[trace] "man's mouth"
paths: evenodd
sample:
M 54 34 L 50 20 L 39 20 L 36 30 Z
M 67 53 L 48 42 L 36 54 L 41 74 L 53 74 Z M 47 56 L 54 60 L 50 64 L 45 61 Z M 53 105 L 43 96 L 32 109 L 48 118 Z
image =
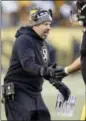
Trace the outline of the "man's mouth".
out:
M 44 34 L 49 34 L 49 31 L 45 31 Z

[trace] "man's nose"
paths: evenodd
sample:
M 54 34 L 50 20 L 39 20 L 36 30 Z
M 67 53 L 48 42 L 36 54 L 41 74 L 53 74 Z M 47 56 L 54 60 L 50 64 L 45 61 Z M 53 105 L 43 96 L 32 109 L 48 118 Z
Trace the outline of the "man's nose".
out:
M 49 25 L 47 27 L 49 31 L 51 28 L 51 26 Z

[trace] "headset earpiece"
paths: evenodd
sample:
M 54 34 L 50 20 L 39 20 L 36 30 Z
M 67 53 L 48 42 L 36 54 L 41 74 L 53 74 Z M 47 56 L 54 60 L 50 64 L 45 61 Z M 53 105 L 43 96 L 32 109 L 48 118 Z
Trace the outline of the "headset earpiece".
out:
M 52 18 L 53 16 L 53 14 L 51 9 L 49 9 L 49 13 Z

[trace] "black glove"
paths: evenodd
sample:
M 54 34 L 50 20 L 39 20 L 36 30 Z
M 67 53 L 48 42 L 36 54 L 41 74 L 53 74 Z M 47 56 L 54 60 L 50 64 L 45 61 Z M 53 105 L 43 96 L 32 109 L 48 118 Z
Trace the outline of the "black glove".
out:
M 62 78 L 61 79 L 68 75 L 65 71 L 64 67 L 60 66 L 59 66 L 55 69 L 58 69 L 58 73 L 57 71 L 56 76 L 58 78 Z
M 67 75 L 64 71 L 64 68 L 62 67 L 57 66 L 56 68 L 55 68 L 51 66 L 49 67 L 45 68 L 47 67 L 41 68 L 40 73 L 40 75 L 44 77 L 44 78 L 48 78 L 48 79 L 52 78 L 56 79 L 57 78 L 61 78 L 61 79 Z
M 64 102 L 66 99 L 67 101 L 71 93 L 70 89 L 63 83 L 58 79 L 59 80 L 51 79 L 50 78 L 50 82 L 54 87 L 55 85 L 55 88 L 59 90 L 59 91 L 63 96 L 64 98 Z

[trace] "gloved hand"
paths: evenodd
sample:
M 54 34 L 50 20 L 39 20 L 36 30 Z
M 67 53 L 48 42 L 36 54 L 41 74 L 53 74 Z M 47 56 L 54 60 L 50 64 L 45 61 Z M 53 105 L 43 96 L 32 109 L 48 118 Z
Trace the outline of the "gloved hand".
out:
M 62 79 L 68 75 L 67 69 L 61 66 L 59 66 L 57 67 L 58 71 L 56 74 L 57 77 Z
M 45 78 L 49 78 L 47 79 L 52 78 L 56 79 L 57 78 L 61 78 L 61 79 L 65 77 L 66 76 L 68 75 L 66 74 L 63 67 L 59 66 L 58 66 L 55 68 L 51 66 L 49 67 L 45 68 L 47 67 L 41 69 L 40 74 L 42 76 Z
M 60 82 L 58 78 L 58 80 L 52 79 L 50 79 L 50 83 L 54 86 L 55 86 L 55 88 L 59 90 L 59 91 L 63 96 L 64 97 L 64 101 L 68 100 L 69 97 L 71 93 L 70 89 L 63 83 L 61 81 Z

